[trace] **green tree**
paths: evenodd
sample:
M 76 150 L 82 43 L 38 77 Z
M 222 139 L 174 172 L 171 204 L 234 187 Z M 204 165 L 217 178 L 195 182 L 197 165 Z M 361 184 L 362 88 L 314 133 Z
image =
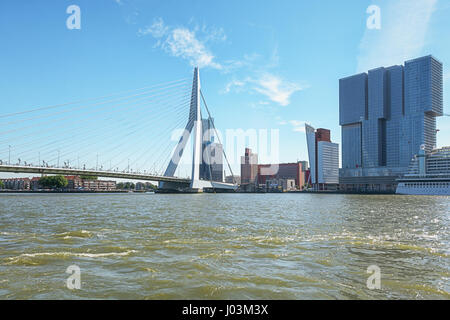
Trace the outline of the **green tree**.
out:
M 153 191 L 158 189 L 158 186 L 151 183 L 146 183 L 146 189 L 149 190 L 153 190 Z
M 65 177 L 61 175 L 56 175 L 58 176 L 45 176 L 41 178 L 40 179 L 38 183 L 44 187 L 53 189 L 57 189 L 66 187 L 68 185 L 68 181 Z
M 121 183 L 117 183 L 116 188 L 120 190 L 134 190 L 135 188 L 135 184 L 131 182 L 119 182 Z
M 4 185 L 3 181 L 0 180 L 0 189 L 4 189 Z
M 125 188 L 127 190 L 134 190 L 135 188 L 135 184 L 131 182 L 126 182 L 125 185 L 124 189 Z

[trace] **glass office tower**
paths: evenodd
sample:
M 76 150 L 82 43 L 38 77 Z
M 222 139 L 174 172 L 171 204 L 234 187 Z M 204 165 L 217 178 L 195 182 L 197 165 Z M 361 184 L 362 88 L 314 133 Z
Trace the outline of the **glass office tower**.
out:
M 428 153 L 436 146 L 436 117 L 443 115 L 443 64 L 430 55 L 405 62 L 404 66 L 381 67 L 370 71 L 341 79 L 339 84 L 340 104 L 340 123 L 342 130 L 342 168 L 340 172 L 340 183 L 344 189 L 358 191 L 395 191 L 397 177 L 406 171 L 413 156 L 419 152 L 421 144 L 425 145 L 425 149 Z
M 200 165 L 200 179 L 202 180 L 223 182 L 223 148 L 222 144 L 214 142 L 215 138 L 215 133 L 213 123 L 213 118 L 206 119 L 202 119 L 202 162 Z
M 305 128 L 307 143 L 310 166 L 310 178 L 310 182 L 315 190 L 336 190 L 339 180 L 339 145 L 331 142 L 330 131 L 331 130 L 320 128 L 316 130 L 311 126 L 305 123 Z

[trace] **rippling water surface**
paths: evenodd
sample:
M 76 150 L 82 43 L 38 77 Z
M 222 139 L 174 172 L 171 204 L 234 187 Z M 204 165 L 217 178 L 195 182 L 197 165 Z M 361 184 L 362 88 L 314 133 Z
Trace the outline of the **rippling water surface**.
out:
M 0 194 L 0 299 L 77 299 L 81 298 L 132 299 L 450 299 L 450 242 L 449 225 L 450 197 L 380 196 L 300 194 L 215 194 L 173 195 L 145 194 L 82 195 Z M 67 268 L 70 264 L 81 267 L 81 290 L 66 289 Z M 369 290 L 366 285 L 369 265 L 378 265 L 381 270 L 381 290 Z

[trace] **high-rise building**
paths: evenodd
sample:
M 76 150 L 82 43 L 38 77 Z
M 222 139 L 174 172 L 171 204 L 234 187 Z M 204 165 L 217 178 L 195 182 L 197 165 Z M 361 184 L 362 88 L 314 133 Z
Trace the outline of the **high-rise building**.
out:
M 257 182 L 258 168 L 258 158 L 257 154 L 252 153 L 252 151 L 250 148 L 246 148 L 245 151 L 245 155 L 241 157 L 241 183 L 244 184 L 254 184 Z
M 211 152 L 211 159 L 210 163 L 211 173 L 210 171 L 211 177 L 212 175 L 211 180 L 214 181 L 223 182 L 224 177 L 223 164 L 223 148 L 222 144 L 218 143 L 212 143 L 210 148 Z
M 426 56 L 404 62 L 404 66 L 393 66 L 386 68 L 382 67 L 363 73 L 340 79 L 339 85 L 340 123 L 342 130 L 342 168 L 340 172 L 340 184 L 344 189 L 359 191 L 395 191 L 396 185 L 395 179 L 407 170 L 409 164 L 414 155 L 418 153 L 422 144 L 425 148 L 428 153 L 436 146 L 436 117 L 443 115 L 443 85 L 442 64 L 432 56 Z
M 223 182 L 223 148 L 222 144 L 214 142 L 215 138 L 213 126 L 213 121 L 212 117 L 207 119 L 202 119 L 202 162 L 200 166 L 200 179 L 204 180 L 215 181 Z
M 323 190 L 336 189 L 339 182 L 339 145 L 331 142 L 330 134 L 330 130 L 321 128 L 316 130 L 311 126 L 305 124 L 305 128 L 307 141 L 310 169 L 308 180 L 304 182 L 312 185 L 315 190 Z

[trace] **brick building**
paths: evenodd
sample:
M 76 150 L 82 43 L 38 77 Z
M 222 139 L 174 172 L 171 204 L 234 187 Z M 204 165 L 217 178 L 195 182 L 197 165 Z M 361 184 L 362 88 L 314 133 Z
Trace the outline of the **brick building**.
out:
M 258 165 L 258 185 L 266 185 L 267 180 L 281 179 L 290 180 L 294 180 L 296 188 L 303 189 L 305 182 L 305 175 L 302 162 L 295 163 L 285 163 L 276 165 L 274 164 L 262 164 Z

